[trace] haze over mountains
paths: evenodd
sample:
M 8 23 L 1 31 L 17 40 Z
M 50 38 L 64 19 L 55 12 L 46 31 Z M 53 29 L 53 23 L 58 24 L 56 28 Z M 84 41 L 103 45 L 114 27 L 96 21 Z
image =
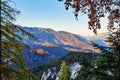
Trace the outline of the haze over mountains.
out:
M 20 34 L 24 38 L 23 40 L 25 44 L 29 45 L 32 49 L 34 51 L 32 51 L 29 49 L 28 48 L 24 49 L 23 54 L 24 52 L 24 58 L 27 64 L 27 67 L 31 67 L 43 64 L 49 61 L 53 60 L 62 56 L 65 55 L 71 51 L 78 52 L 95 52 L 94 49 L 94 48 L 91 44 L 91 40 L 93 39 L 88 40 L 83 37 L 84 36 L 74 34 L 64 31 L 55 31 L 52 29 L 48 28 L 32 27 L 22 27 L 22 28 L 36 37 L 38 39 L 28 39 L 27 37 Z
M 88 40 L 91 42 L 91 41 L 95 43 L 100 45 L 101 46 L 109 46 L 109 43 L 104 40 L 107 40 L 107 38 L 109 34 L 110 33 L 105 32 L 107 33 L 100 33 L 89 38 Z

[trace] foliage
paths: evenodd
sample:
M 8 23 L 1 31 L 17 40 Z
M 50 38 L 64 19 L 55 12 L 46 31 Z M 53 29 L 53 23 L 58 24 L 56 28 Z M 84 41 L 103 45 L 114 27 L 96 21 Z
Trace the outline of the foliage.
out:
M 35 67 L 31 69 L 34 74 L 40 78 L 41 78 L 44 71 L 48 71 L 46 70 L 53 68 L 51 67 L 56 67 L 56 72 L 58 73 L 60 70 L 61 66 L 59 65 L 61 65 L 61 61 L 65 61 L 67 65 L 68 64 L 69 65 L 75 62 L 79 63 L 80 62 L 90 60 L 91 62 L 94 58 L 95 57 L 98 55 L 94 55 L 94 57 L 91 53 L 81 52 L 71 52 L 66 55 L 60 58 L 54 60 L 50 62 L 45 63 L 45 64 L 38 67 Z M 87 60 L 83 59 L 83 60 L 79 58 L 82 58 L 83 56 L 86 57 Z
M 92 29 L 95 34 L 97 34 L 97 29 L 100 29 L 101 27 L 101 26 L 100 22 L 103 17 L 107 16 L 109 21 L 108 26 L 108 30 L 111 32 L 109 37 L 108 38 L 108 42 L 110 42 L 111 46 L 111 48 L 107 47 L 104 47 L 96 45 L 102 52 L 103 54 L 97 57 L 93 63 L 89 64 L 89 66 L 88 67 L 83 69 L 82 73 L 85 73 L 85 75 L 83 76 L 85 80 L 85 78 L 84 76 L 87 76 L 86 80 L 118 80 L 120 77 L 119 78 L 120 72 L 120 63 L 119 65 L 120 57 L 120 8 L 119 10 L 120 4 L 120 0 L 57 0 L 60 1 L 64 1 L 65 7 L 67 11 L 69 8 L 70 7 L 74 9 L 74 14 L 77 20 L 78 14 L 80 12 L 87 15 L 90 20 L 88 23 L 89 25 L 89 29 Z M 114 28 L 115 30 L 117 25 L 117 31 L 114 31 Z M 84 65 L 87 64 L 85 61 Z
M 59 75 L 59 80 L 70 80 L 70 75 L 69 68 L 64 61 L 62 61 L 61 66 L 61 71 Z
M 23 44 L 22 42 L 22 38 L 18 35 L 17 36 L 16 32 L 19 32 L 30 37 L 34 37 L 27 32 L 23 30 L 20 26 L 14 25 L 14 22 L 19 14 L 20 14 L 20 11 L 17 11 L 15 7 L 11 7 L 11 5 L 13 6 L 14 4 L 15 3 L 10 0 L 2 0 L 1 2 L 0 0 L 1 8 L 1 27 L 0 25 L 1 29 L 0 31 L 1 33 L 1 60 L 0 65 L 1 79 L 4 80 L 30 80 L 37 79 L 32 73 L 25 68 L 25 64 L 22 58 L 22 54 L 21 54 L 23 49 L 25 46 L 24 42 Z M 17 67 L 11 65 L 11 64 L 15 64 Z
M 108 16 L 109 23 L 108 26 L 110 28 L 114 28 L 114 25 L 115 23 L 120 24 L 120 8 L 119 10 L 120 4 L 120 0 L 57 0 L 60 1 L 64 1 L 65 7 L 67 11 L 69 8 L 70 7 L 74 9 L 74 14 L 77 20 L 78 14 L 80 12 L 87 15 L 90 20 L 88 23 L 89 25 L 89 29 L 93 29 L 93 31 L 96 35 L 97 33 L 97 29 L 100 29 L 101 27 L 100 21 L 103 17 Z M 107 16 L 106 14 L 107 12 Z
M 93 63 L 90 64 L 89 67 L 85 68 L 82 73 L 84 72 L 86 73 L 82 76 L 87 76 L 87 79 L 90 80 L 94 80 L 92 79 L 97 80 L 118 80 L 120 77 L 120 63 L 119 65 L 120 57 L 120 26 L 118 26 L 116 31 L 111 31 L 110 29 L 110 34 L 106 41 L 111 43 L 111 48 L 108 49 L 104 47 L 102 48 L 100 48 L 99 46 L 95 46 L 101 49 L 103 53 L 96 58 Z

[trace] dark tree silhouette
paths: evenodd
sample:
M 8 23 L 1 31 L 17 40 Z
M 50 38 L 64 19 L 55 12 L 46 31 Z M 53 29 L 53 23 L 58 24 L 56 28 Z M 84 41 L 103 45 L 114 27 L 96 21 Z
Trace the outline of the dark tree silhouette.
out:
M 116 80 L 120 79 L 120 63 L 119 65 L 120 57 L 120 26 L 118 27 L 116 27 L 118 28 L 114 30 L 110 30 L 110 32 L 109 36 L 106 41 L 110 43 L 110 47 L 105 47 L 97 45 L 94 46 L 98 48 L 102 51 L 102 54 L 98 56 L 97 57 L 92 63 L 88 65 L 89 66 L 83 69 L 85 70 L 81 71 L 79 78 L 84 77 L 84 80 L 94 80 L 92 79 L 97 80 Z M 82 65 L 86 65 L 85 63 Z

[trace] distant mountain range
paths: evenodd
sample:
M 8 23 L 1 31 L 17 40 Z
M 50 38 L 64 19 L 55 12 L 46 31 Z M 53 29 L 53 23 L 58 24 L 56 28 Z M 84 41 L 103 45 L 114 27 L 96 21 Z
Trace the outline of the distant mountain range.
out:
M 93 42 L 100 45 L 101 46 L 109 46 L 109 42 L 108 44 L 105 40 L 107 40 L 107 38 L 109 34 L 110 33 L 105 32 L 107 33 L 100 33 L 89 38 L 88 37 L 88 41 Z
M 95 40 L 93 36 L 93 38 L 89 38 L 89 40 L 88 40 L 82 36 L 80 35 L 75 34 L 63 31 L 55 31 L 52 29 L 48 28 L 32 27 L 22 27 L 22 28 L 36 37 L 36 39 L 29 39 L 24 35 L 18 33 L 19 35 L 23 37 L 23 42 L 32 48 L 32 51 L 29 49 L 28 48 L 24 49 L 23 54 L 24 54 L 23 57 L 27 64 L 27 67 L 31 67 L 40 65 L 55 59 L 63 56 L 72 51 L 77 52 L 95 52 L 94 48 L 91 43 L 91 41 Z

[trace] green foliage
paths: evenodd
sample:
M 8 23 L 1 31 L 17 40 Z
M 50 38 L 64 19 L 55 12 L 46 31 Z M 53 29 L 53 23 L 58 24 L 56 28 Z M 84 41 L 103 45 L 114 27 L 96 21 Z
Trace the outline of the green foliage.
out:
M 107 37 L 107 42 L 110 42 L 111 46 L 111 48 L 99 46 L 97 45 L 95 46 L 101 49 L 103 53 L 96 58 L 87 68 L 83 68 L 85 69 L 80 73 L 87 77 L 85 80 L 116 80 L 120 79 L 120 63 L 119 65 L 120 57 L 120 26 L 116 28 L 118 29 L 117 30 L 115 29 L 116 31 L 113 30 L 112 32 L 110 29 L 110 34 L 108 38 Z M 84 64 L 82 65 L 87 65 L 85 64 Z M 80 75 L 79 77 L 81 77 Z M 84 73 L 86 74 L 83 74 Z
M 13 23 L 16 19 L 17 17 L 20 13 L 20 11 L 17 11 L 15 7 L 13 7 L 9 6 L 14 4 L 15 3 L 10 0 L 2 0 L 4 1 L 0 1 L 1 7 L 1 24 L 0 28 L 2 29 L 0 29 L 1 35 L 1 60 L 0 65 L 1 79 L 4 80 L 31 80 L 35 79 L 35 80 L 38 78 L 36 77 L 29 71 L 25 68 L 25 64 L 22 58 L 22 51 L 25 46 L 26 45 L 22 43 L 22 39 L 18 34 L 17 36 L 16 32 L 19 32 L 25 35 L 28 35 L 30 37 L 34 37 L 27 32 L 23 30 L 20 26 L 14 25 L 14 23 Z M 10 65 L 11 63 L 16 65 L 15 67 Z
M 89 61 L 93 61 L 94 59 L 97 55 L 95 53 L 94 57 L 92 53 L 80 52 L 71 52 L 66 55 L 53 61 L 49 62 L 48 62 L 45 64 L 38 67 L 35 67 L 31 69 L 33 73 L 39 77 L 40 79 L 44 71 L 48 71 L 46 70 L 49 69 L 53 67 L 56 67 L 56 72 L 58 73 L 61 67 L 60 68 L 61 62 L 61 61 L 65 61 L 67 63 L 65 64 L 70 64 L 76 62 L 80 63 L 81 65 L 83 61 L 86 62 L 89 60 Z M 85 59 L 81 59 L 84 57 L 85 57 Z M 87 64 L 86 64 L 86 65 L 90 66 Z M 78 80 L 80 79 L 75 79 Z
M 62 61 L 61 66 L 61 71 L 59 75 L 59 80 L 70 80 L 70 75 L 69 68 L 64 61 Z

